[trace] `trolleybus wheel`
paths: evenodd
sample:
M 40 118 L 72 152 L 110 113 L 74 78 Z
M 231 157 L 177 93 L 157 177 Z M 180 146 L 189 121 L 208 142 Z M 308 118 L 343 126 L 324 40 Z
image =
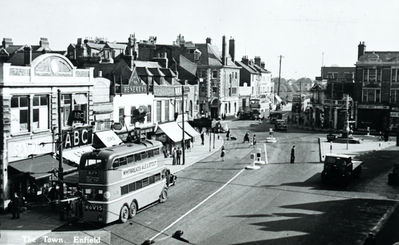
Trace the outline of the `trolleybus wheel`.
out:
M 168 193 L 166 192 L 168 192 L 167 188 L 164 188 L 161 193 L 159 201 L 162 203 L 166 201 L 168 197 Z
M 120 215 L 120 219 L 121 223 L 125 223 L 128 220 L 129 216 L 129 208 L 125 205 L 121 208 Z
M 129 213 L 129 218 L 133 218 L 137 213 L 137 205 L 135 200 L 133 200 L 130 206 Z

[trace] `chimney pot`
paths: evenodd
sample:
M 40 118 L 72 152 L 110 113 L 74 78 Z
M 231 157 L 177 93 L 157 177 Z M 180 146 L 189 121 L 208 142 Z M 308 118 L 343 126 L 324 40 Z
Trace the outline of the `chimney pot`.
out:
M 259 56 L 255 56 L 254 61 L 256 65 L 261 66 L 261 57 Z
M 363 55 L 365 54 L 366 46 L 364 40 L 362 43 L 361 41 L 359 45 L 358 46 L 358 59 Z
M 207 44 L 211 44 L 211 38 L 209 36 L 207 39 L 206 37 L 206 42 Z
M 24 49 L 24 65 L 30 65 L 32 61 L 32 50 L 30 46 L 25 46 Z
M 226 65 L 226 43 L 225 39 L 226 39 L 224 35 L 222 38 L 222 65 Z
M 235 40 L 232 38 L 230 38 L 229 43 L 229 53 L 231 58 L 234 63 L 235 60 Z

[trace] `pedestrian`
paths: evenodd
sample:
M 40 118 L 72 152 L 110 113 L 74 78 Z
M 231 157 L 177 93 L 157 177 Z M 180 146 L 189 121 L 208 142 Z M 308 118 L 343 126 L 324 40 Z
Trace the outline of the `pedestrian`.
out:
M 225 150 L 224 146 L 222 146 L 221 151 L 221 158 L 223 162 L 224 160 L 225 154 Z
M 254 147 L 256 144 L 256 136 L 254 133 L 252 143 Z
M 204 134 L 204 130 L 202 130 L 201 135 L 201 144 L 204 145 L 204 136 L 205 138 Z
M 176 165 L 177 163 L 177 158 L 176 160 L 177 152 L 175 147 L 173 147 L 172 152 L 172 165 Z
M 80 186 L 79 187 L 78 185 L 77 190 L 74 195 L 75 197 L 79 197 L 78 198 L 76 202 L 76 217 L 80 217 L 79 218 L 83 217 L 83 193 Z
M 180 165 L 181 163 L 181 157 L 182 151 L 180 147 L 178 147 L 177 150 L 177 165 Z
M 162 149 L 164 156 L 164 158 L 167 158 L 168 154 L 167 153 L 167 149 L 166 145 L 163 145 Z
M 19 219 L 20 217 L 20 207 L 21 201 L 17 193 L 15 191 L 11 199 L 11 205 L 12 219 Z
M 230 129 L 228 129 L 226 133 L 226 137 L 228 141 L 230 138 Z
M 250 140 L 249 139 L 249 134 L 247 131 L 244 136 L 243 143 L 248 142 L 248 144 Z
M 292 165 L 295 161 L 295 145 L 294 145 L 291 150 L 291 157 L 290 162 Z

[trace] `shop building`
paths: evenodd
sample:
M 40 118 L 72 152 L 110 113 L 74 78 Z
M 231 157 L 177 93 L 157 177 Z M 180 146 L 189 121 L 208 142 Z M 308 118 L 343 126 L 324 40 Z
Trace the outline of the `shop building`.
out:
M 0 63 L 0 119 L 0 141 L 1 161 L 0 204 L 2 208 L 6 207 L 11 193 L 15 192 L 25 195 L 28 190 L 34 189 L 38 194 L 42 193 L 52 180 L 56 180 L 58 173 L 58 163 L 56 159 L 58 134 L 58 120 L 61 120 L 62 130 L 63 155 L 65 159 L 63 167 L 65 172 L 73 171 L 78 161 L 76 157 L 84 151 L 91 150 L 93 113 L 93 69 L 77 69 L 65 56 L 55 53 L 49 53 L 48 43 L 45 44 L 47 51 L 40 51 L 34 46 L 25 45 L 18 48 L 5 40 L 2 50 L 7 52 L 7 57 L 3 56 L 2 63 Z M 61 104 L 56 103 L 60 95 Z M 60 106 L 61 116 L 57 111 Z

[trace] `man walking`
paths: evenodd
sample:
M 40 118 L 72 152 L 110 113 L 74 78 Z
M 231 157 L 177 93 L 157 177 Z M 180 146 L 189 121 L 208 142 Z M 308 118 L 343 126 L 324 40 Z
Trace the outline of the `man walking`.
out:
M 180 165 L 181 163 L 181 157 L 182 151 L 180 147 L 178 147 L 177 152 L 177 165 Z
M 226 133 L 226 137 L 228 141 L 230 138 L 230 129 L 228 129 Z
M 244 136 L 243 143 L 248 142 L 248 144 L 250 140 L 249 139 L 249 134 L 247 131 Z
M 201 144 L 204 145 L 204 130 L 202 130 L 200 137 L 201 135 Z
M 256 144 L 256 135 L 254 133 L 253 138 L 253 143 L 252 141 L 254 147 Z
M 290 162 L 292 165 L 295 161 L 295 145 L 294 145 L 291 150 L 291 157 Z

